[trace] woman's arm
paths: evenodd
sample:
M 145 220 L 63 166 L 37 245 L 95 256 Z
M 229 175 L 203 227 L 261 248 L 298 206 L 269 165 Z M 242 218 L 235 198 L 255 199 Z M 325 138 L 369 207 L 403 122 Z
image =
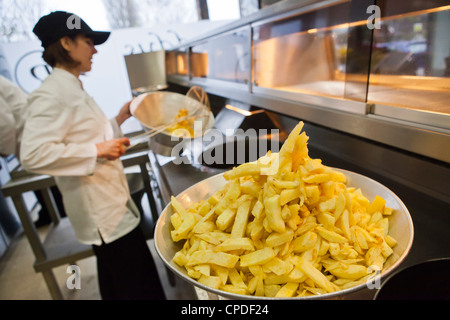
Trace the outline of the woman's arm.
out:
M 120 110 L 118 115 L 115 118 L 116 121 L 119 127 L 121 126 L 123 122 L 132 116 L 131 112 L 130 111 L 130 105 L 132 100 L 128 102 L 120 109 Z
M 96 144 L 97 152 L 97 157 L 101 158 L 105 158 L 108 160 L 114 160 L 125 154 L 126 148 L 126 147 L 130 145 L 130 141 L 127 137 L 123 137 L 125 138 L 122 138 L 110 140 Z

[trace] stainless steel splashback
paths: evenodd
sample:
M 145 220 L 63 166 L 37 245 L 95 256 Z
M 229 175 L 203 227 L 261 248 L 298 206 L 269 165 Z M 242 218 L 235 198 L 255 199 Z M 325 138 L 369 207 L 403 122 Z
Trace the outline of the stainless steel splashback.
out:
M 164 49 L 159 51 L 155 51 L 139 54 L 133 54 L 124 57 L 128 74 L 130 86 L 134 96 L 142 93 L 159 90 L 163 89 L 167 87 L 166 75 L 165 54 Z

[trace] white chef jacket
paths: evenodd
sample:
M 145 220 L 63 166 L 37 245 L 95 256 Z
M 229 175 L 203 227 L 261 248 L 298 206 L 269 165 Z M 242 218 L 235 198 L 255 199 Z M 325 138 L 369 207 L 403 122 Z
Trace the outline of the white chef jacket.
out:
M 0 153 L 4 155 L 9 155 L 14 154 L 18 156 L 24 121 L 24 109 L 27 103 L 27 94 L 12 82 L 3 76 L 0 76 Z
M 96 143 L 123 136 L 117 123 L 114 119 L 110 121 L 90 96 L 83 90 L 80 82 L 74 75 L 60 68 L 54 68 L 41 87 L 30 94 L 28 99 L 27 116 L 21 144 L 21 162 L 26 171 L 54 176 L 57 185 L 61 191 L 66 212 L 78 239 L 81 243 L 100 245 L 103 241 L 108 244 L 126 234 L 137 226 L 140 220 L 139 212 L 131 198 L 126 177 L 120 159 L 109 161 L 105 159 L 97 159 Z

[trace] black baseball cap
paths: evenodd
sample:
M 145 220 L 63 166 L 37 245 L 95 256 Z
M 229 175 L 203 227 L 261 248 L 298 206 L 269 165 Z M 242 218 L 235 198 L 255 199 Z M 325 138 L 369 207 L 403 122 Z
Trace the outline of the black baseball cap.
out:
M 57 41 L 65 36 L 79 34 L 83 34 L 92 39 L 95 46 L 104 43 L 108 38 L 111 32 L 98 31 L 94 31 L 78 16 L 72 13 L 61 11 L 55 11 L 45 16 L 41 17 L 35 26 L 33 32 L 41 41 L 44 48 Z

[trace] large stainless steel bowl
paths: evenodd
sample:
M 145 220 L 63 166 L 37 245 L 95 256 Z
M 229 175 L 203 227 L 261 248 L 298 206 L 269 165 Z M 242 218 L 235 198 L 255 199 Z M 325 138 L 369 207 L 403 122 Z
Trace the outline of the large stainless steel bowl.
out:
M 413 223 L 408 210 L 401 200 L 388 188 L 374 180 L 362 175 L 352 172 L 339 169 L 334 169 L 345 174 L 347 178 L 349 187 L 355 187 L 360 188 L 363 193 L 368 199 L 372 201 L 376 195 L 383 197 L 386 201 L 386 205 L 396 210 L 390 218 L 389 234 L 397 240 L 397 244 L 393 249 L 394 253 L 387 259 L 381 274 L 374 279 L 374 283 L 381 281 L 388 275 L 398 267 L 408 254 L 413 243 L 414 233 Z M 279 298 L 261 297 L 235 294 L 211 288 L 201 284 L 188 276 L 186 270 L 180 267 L 172 260 L 176 252 L 180 250 L 184 242 L 174 243 L 171 238 L 170 232 L 173 228 L 170 222 L 170 217 L 174 211 L 169 203 L 165 208 L 157 221 L 154 238 L 157 252 L 163 261 L 177 276 L 193 285 L 222 297 L 232 299 L 266 299 L 270 300 Z M 227 182 L 222 174 L 220 174 L 204 180 L 194 185 L 178 195 L 176 198 L 186 207 L 193 203 L 209 197 L 217 190 Z M 318 296 L 288 298 L 291 299 L 372 299 L 375 294 L 376 289 L 369 289 L 365 283 L 351 288 Z

